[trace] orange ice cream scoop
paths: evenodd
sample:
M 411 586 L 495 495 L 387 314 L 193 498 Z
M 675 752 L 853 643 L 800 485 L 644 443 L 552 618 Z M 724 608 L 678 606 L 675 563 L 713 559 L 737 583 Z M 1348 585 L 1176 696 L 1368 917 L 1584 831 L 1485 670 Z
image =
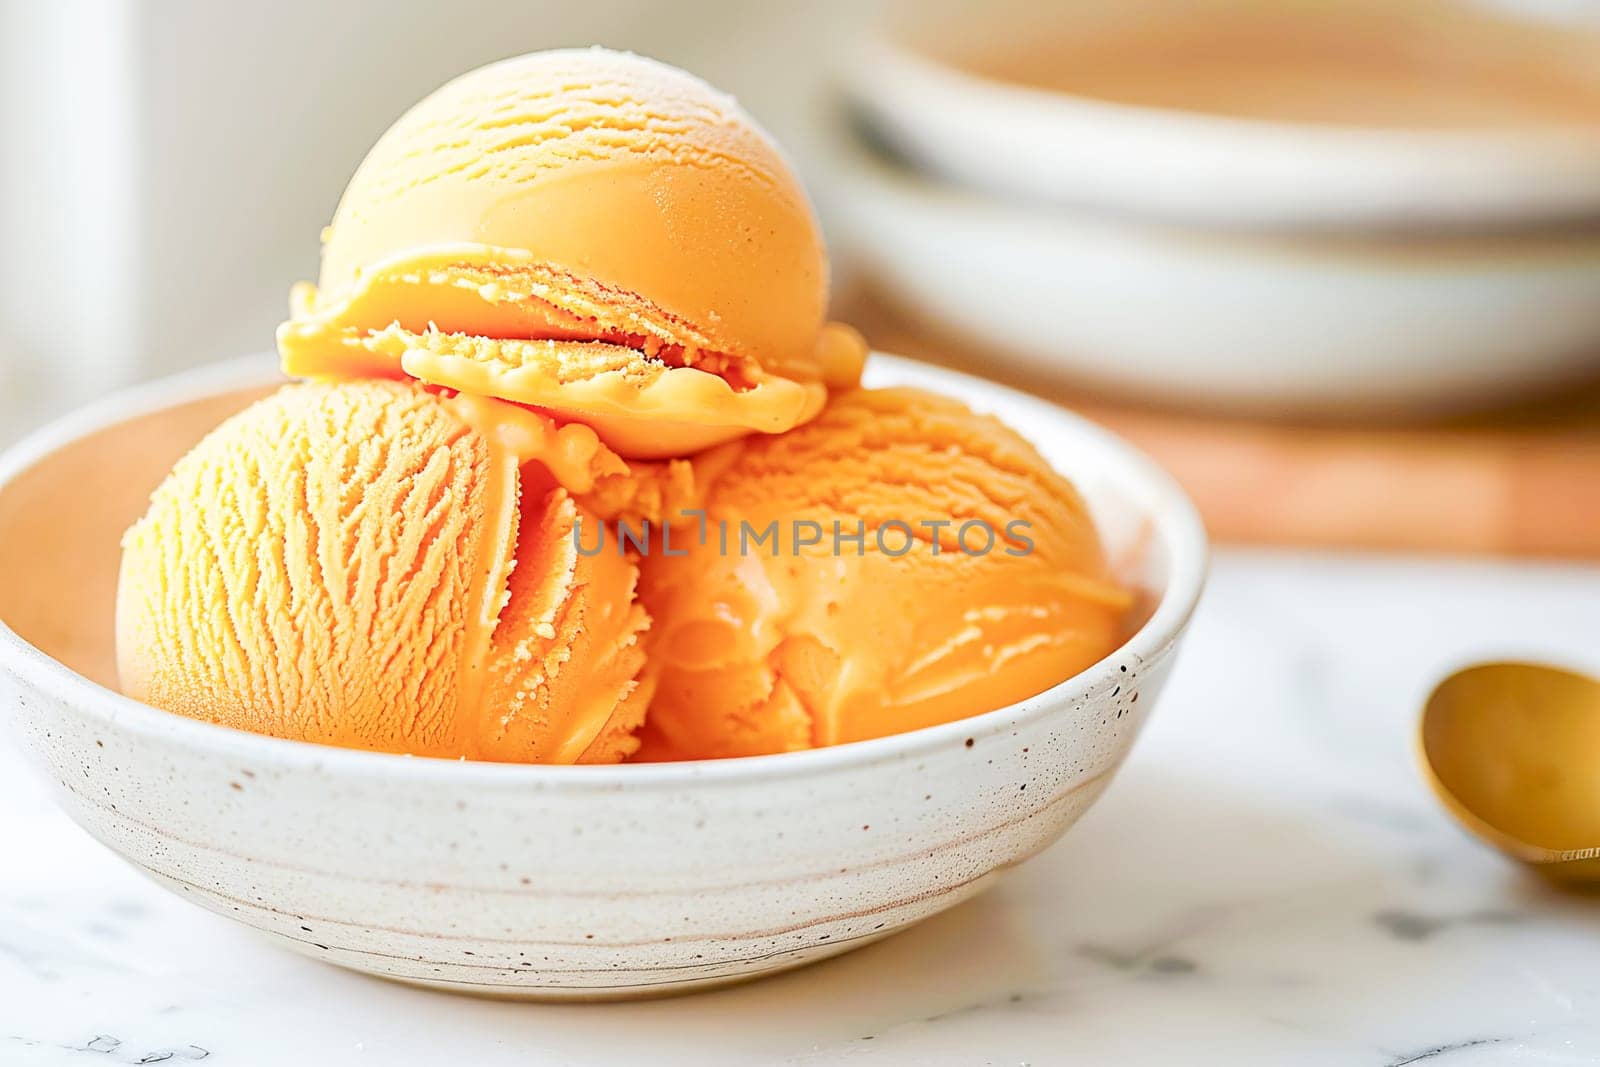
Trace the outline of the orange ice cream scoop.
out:
M 659 682 L 647 716 L 640 759 L 716 758 L 777 752 L 883 736 L 988 711 L 1039 693 L 1111 653 L 1120 641 L 1131 596 L 1109 577 L 1098 536 L 1079 494 L 1027 442 L 994 418 L 976 415 L 956 401 L 909 389 L 847 391 L 836 396 L 815 421 L 777 437 L 751 437 L 706 454 L 706 523 L 682 555 L 655 551 L 642 563 L 641 596 L 654 620 L 649 649 Z
M 809 200 L 775 145 L 731 99 L 681 70 L 633 55 L 590 49 L 536 53 L 487 66 L 449 83 L 416 105 L 379 140 L 353 177 L 325 234 L 319 286 L 298 286 L 278 340 L 287 373 L 313 378 L 400 376 L 543 408 L 591 424 L 618 453 L 631 457 L 680 455 L 754 431 L 780 432 L 816 416 L 829 388 L 853 385 L 866 351 L 855 331 L 826 322 L 827 261 Z
M 288 386 L 229 420 L 194 447 L 153 495 L 147 514 L 125 534 L 116 613 L 118 665 L 126 694 L 172 712 L 278 737 L 420 755 L 525 762 L 612 762 L 631 752 L 648 697 L 640 637 L 649 620 L 633 594 L 638 568 L 625 556 L 581 556 L 573 550 L 572 527 L 597 520 L 578 500 L 628 471 L 584 425 L 558 426 L 546 417 L 489 398 L 443 395 L 414 383 L 374 381 Z

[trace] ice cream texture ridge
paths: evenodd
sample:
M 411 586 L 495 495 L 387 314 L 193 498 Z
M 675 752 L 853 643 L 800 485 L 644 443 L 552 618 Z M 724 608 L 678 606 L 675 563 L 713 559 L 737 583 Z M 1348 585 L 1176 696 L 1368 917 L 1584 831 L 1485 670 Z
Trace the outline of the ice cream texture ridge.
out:
M 293 740 L 422 756 L 530 763 L 584 763 L 760 755 L 882 736 L 984 712 L 1039 693 L 1109 654 L 1121 639 L 1131 597 L 1110 575 L 1096 529 L 1078 493 L 1015 431 L 950 399 L 914 390 L 859 388 L 867 347 L 855 330 L 827 320 L 828 262 L 808 197 L 774 144 L 732 100 L 682 71 L 633 55 L 593 49 L 537 53 L 493 64 L 448 83 L 398 120 L 359 166 L 324 233 L 319 283 L 296 286 L 277 344 L 290 383 L 221 424 L 178 463 L 124 539 L 116 608 L 118 669 L 127 695 L 176 714 Z M 869 534 L 858 551 L 798 542 L 747 552 L 683 534 L 689 515 L 720 523 L 906 526 L 911 541 L 895 552 Z M 621 530 L 671 526 L 687 549 L 661 554 L 617 536 Z M 976 523 L 992 535 L 988 550 L 973 553 L 955 531 Z
M 650 693 L 640 682 L 646 617 L 633 596 L 638 566 L 617 554 L 577 555 L 571 528 L 615 507 L 605 492 L 625 467 L 586 428 L 478 397 L 447 398 L 411 383 L 374 381 L 288 386 L 224 423 L 182 460 L 154 495 L 148 513 L 126 534 L 117 608 L 119 673 L 129 695 L 175 712 L 277 736 L 418 755 L 547 762 L 612 761 L 630 752 Z M 599 513 L 584 497 L 599 492 Z

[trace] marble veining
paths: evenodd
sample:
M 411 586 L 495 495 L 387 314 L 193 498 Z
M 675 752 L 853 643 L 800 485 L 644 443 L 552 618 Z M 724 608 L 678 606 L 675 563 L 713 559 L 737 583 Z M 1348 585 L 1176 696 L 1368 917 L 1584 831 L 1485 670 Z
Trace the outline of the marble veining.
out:
M 1600 900 L 1559 892 L 1511 867 L 1460 833 L 1431 801 L 1415 772 L 1412 733 L 1419 702 L 1437 676 L 1474 658 L 1526 654 L 1600 671 L 1600 571 L 1595 568 L 1224 552 L 1169 691 L 1116 783 L 1067 838 L 975 899 L 887 941 L 790 975 L 685 998 L 609 1006 L 510 1004 L 451 997 L 378 982 L 281 951 L 150 884 L 70 824 L 12 751 L 0 751 L 0 838 L 14 862 L 0 864 L 0 1064 L 412 1065 L 805 1064 L 1268 1064 L 1463 1067 L 1507 1063 L 1576 1064 L 1600 1062 Z

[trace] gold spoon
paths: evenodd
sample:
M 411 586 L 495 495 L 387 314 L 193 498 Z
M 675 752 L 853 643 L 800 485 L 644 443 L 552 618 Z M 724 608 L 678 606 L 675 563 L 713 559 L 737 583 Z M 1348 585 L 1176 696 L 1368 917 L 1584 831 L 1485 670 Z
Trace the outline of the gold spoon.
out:
M 1554 881 L 1600 883 L 1600 680 L 1570 671 L 1528 663 L 1490 663 L 1466 668 L 1445 678 L 1427 699 L 1421 720 L 1420 745 L 1425 778 L 1447 809 L 1472 833 Z

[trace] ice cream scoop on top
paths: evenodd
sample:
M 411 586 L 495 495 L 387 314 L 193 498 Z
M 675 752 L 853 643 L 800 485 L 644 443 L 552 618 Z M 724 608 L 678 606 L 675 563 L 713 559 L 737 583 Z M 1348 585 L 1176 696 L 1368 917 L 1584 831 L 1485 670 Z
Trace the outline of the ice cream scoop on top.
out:
M 554 410 L 591 425 L 623 456 L 680 455 L 753 431 L 782 432 L 817 415 L 831 387 L 852 386 L 859 378 L 866 347 L 854 330 L 826 322 L 828 266 L 818 226 L 804 190 L 773 142 L 733 100 L 683 71 L 637 56 L 592 49 L 536 53 L 483 67 L 444 86 L 404 115 L 376 144 L 354 175 L 325 234 L 320 284 L 296 289 L 292 318 L 278 332 L 287 372 L 307 376 L 407 375 L 427 382 Z

